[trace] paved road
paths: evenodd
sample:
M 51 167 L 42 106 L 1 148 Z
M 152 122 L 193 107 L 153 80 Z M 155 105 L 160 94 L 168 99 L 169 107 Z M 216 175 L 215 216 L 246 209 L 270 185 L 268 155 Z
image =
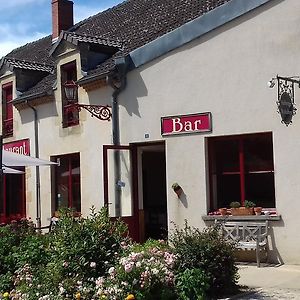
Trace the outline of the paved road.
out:
M 282 300 L 291 299 L 300 300 L 300 266 L 292 265 L 275 266 L 269 265 L 264 265 L 260 268 L 258 268 L 254 265 L 239 265 L 239 271 L 240 277 L 239 284 L 243 286 L 247 286 L 254 290 L 253 292 L 239 296 L 233 298 L 235 299 L 256 300 L 267 299 Z
M 300 299 L 300 292 L 299 290 L 289 289 L 270 289 L 272 288 L 267 289 L 265 289 L 259 288 L 255 289 L 255 292 L 239 296 L 234 298 L 235 299 L 256 300 L 260 300 L 264 299 L 269 300 L 269 299 L 276 300 L 289 300 L 293 299 L 295 300 Z

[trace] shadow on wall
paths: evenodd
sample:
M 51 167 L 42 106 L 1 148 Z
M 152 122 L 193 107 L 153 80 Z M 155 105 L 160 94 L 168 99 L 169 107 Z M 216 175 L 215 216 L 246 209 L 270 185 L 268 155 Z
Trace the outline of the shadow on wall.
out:
M 284 264 L 284 262 L 276 246 L 276 241 L 273 227 L 284 227 L 285 225 L 283 220 L 279 220 L 281 221 L 272 222 L 269 226 L 269 261 L 273 263 Z
M 184 191 L 183 191 L 179 198 L 178 197 L 179 202 L 180 200 L 181 202 L 185 208 L 188 208 L 188 204 L 187 197 Z
M 119 99 L 119 104 L 125 108 L 127 112 L 130 116 L 135 115 L 141 118 L 139 107 L 138 98 L 140 98 L 148 96 L 148 91 L 143 79 L 142 78 L 140 74 L 141 73 L 136 70 L 129 73 L 128 72 L 127 79 L 127 86 L 125 89 L 124 93 L 126 93 L 126 99 L 124 102 L 124 98 L 121 92 Z M 147 101 L 147 99 L 144 100 Z
M 57 108 L 54 101 L 49 103 L 43 104 L 34 107 L 37 111 L 38 119 L 45 119 L 50 117 L 54 117 L 58 116 Z M 34 121 L 34 114 L 33 110 L 29 107 L 25 109 L 23 109 L 19 111 L 22 124 L 26 124 L 31 122 Z

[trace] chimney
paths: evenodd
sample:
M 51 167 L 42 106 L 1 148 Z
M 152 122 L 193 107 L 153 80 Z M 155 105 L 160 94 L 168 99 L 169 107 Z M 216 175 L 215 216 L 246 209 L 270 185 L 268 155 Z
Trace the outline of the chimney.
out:
M 52 0 L 52 41 L 55 42 L 59 36 L 61 31 L 70 29 L 74 24 L 73 17 L 73 2 L 68 0 Z

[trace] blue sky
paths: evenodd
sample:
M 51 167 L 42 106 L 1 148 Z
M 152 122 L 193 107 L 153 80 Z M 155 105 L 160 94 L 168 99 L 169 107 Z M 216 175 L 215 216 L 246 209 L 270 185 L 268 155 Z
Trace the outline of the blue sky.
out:
M 51 0 L 0 0 L 0 12 L 1 16 L 0 21 L 0 58 L 15 48 L 50 34 L 52 29 L 51 20 Z M 74 4 L 75 23 L 79 21 L 124 1 L 122 0 L 73 0 Z

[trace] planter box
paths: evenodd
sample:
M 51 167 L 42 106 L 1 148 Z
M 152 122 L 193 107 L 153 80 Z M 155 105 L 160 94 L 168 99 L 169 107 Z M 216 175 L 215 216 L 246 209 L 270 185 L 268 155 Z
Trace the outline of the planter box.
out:
M 254 213 L 254 209 L 252 208 L 241 207 L 239 208 L 231 208 L 231 214 L 234 216 L 249 215 L 253 215 Z

